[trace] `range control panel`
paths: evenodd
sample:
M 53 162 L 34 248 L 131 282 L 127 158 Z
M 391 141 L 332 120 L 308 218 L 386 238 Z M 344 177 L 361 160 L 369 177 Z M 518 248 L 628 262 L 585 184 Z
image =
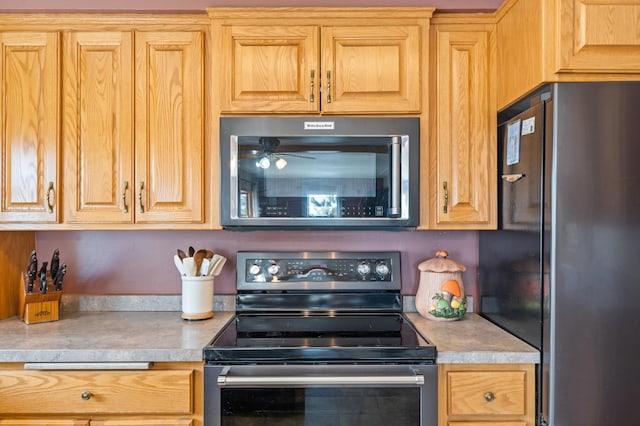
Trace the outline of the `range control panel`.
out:
M 311 288 L 320 289 L 362 289 L 377 288 L 396 289 L 401 287 L 400 276 L 400 256 L 398 252 L 297 252 L 293 253 L 275 252 L 271 253 L 239 252 L 237 265 L 238 289 L 250 289 L 261 288 L 270 289 L 281 288 L 306 290 Z

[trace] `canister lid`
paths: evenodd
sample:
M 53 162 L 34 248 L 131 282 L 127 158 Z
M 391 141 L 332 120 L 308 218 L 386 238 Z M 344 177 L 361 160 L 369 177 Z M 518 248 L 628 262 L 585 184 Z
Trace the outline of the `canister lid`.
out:
M 447 258 L 448 252 L 440 250 L 435 253 L 436 257 L 425 261 L 421 262 L 418 266 L 419 271 L 424 272 L 462 272 L 466 270 L 465 266 L 458 262 L 452 259 Z

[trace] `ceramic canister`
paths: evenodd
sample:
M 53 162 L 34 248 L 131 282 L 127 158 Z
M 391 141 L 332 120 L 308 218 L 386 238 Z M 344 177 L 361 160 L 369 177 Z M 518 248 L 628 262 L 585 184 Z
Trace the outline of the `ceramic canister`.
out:
M 444 251 L 437 251 L 435 258 L 424 261 L 419 264 L 420 280 L 415 302 L 418 313 L 428 319 L 438 321 L 450 321 L 460 319 L 466 312 L 467 308 L 462 275 L 465 270 L 465 266 L 451 259 L 447 259 L 448 253 Z
M 182 276 L 182 318 L 189 320 L 199 320 L 211 318 L 214 316 L 213 310 L 214 276 Z

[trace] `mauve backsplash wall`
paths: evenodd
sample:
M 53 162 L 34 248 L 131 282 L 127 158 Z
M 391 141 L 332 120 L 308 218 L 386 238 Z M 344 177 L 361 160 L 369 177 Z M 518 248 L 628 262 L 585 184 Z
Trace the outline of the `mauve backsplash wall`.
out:
M 77 294 L 181 294 L 181 280 L 172 259 L 178 248 L 185 250 L 190 246 L 209 249 L 226 257 L 228 261 L 222 272 L 216 279 L 214 293 L 219 294 L 235 294 L 235 260 L 237 251 L 400 251 L 404 295 L 416 294 L 419 280 L 418 264 L 424 260 L 433 258 L 436 250 L 447 250 L 450 257 L 465 265 L 467 269 L 463 276 L 466 292 L 471 295 L 475 294 L 478 259 L 478 233 L 474 231 L 405 231 L 399 232 L 377 231 L 261 231 L 243 232 L 221 231 L 45 231 L 36 233 L 36 248 L 40 261 L 46 261 L 57 247 L 60 251 L 61 261 L 67 264 L 68 269 L 65 278 L 65 292 Z

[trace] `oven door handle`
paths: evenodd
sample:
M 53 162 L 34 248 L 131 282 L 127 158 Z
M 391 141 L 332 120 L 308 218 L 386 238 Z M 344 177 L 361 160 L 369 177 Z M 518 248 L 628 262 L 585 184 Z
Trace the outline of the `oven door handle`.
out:
M 424 384 L 425 380 L 423 374 L 393 375 L 319 375 L 306 376 L 302 375 L 282 376 L 278 375 L 274 376 L 266 375 L 235 376 L 230 374 L 232 370 L 226 369 L 217 377 L 217 382 L 218 386 L 234 387 L 255 386 L 356 386 L 360 385 L 365 386 L 400 386 L 415 385 L 419 386 Z

